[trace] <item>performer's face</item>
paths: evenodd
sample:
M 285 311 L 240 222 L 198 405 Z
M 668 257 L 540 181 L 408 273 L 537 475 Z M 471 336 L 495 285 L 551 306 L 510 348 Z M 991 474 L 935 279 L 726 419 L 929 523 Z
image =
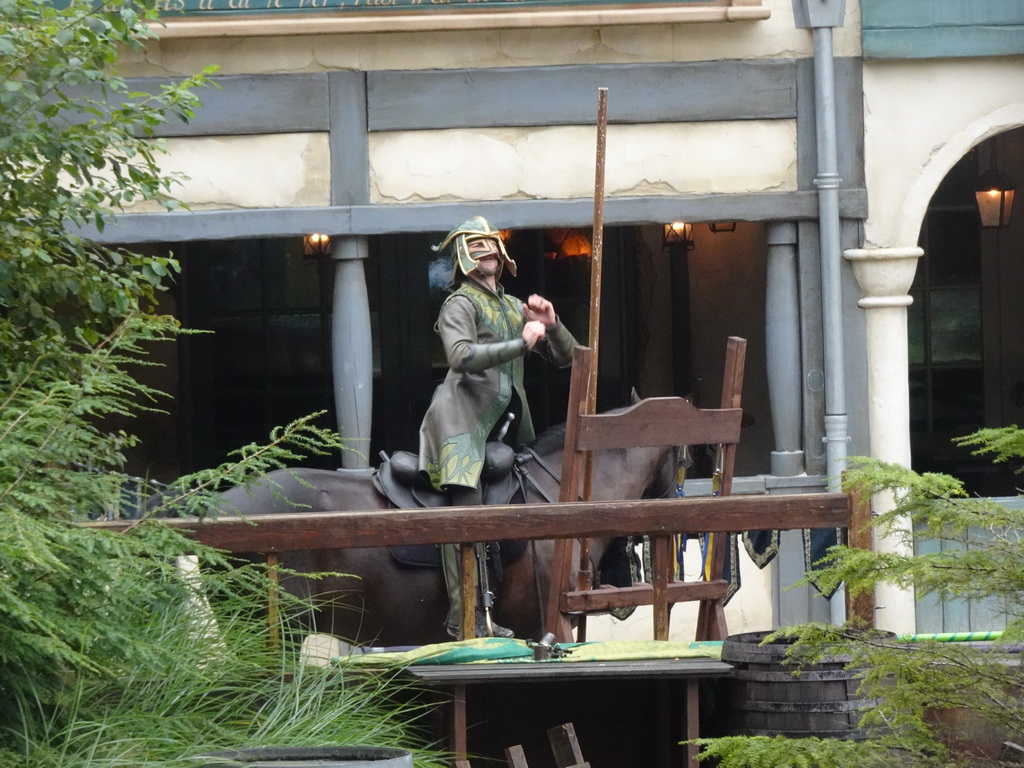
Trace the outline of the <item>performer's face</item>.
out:
M 485 277 L 496 276 L 500 269 L 500 255 L 497 242 L 490 238 L 469 241 L 467 248 L 470 256 L 475 262 L 475 270 Z

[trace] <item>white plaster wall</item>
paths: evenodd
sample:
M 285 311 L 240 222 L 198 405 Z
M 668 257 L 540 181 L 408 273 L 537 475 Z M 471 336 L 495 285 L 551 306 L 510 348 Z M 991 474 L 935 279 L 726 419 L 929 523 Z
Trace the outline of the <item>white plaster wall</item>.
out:
M 327 133 L 297 133 L 287 134 L 247 136 L 224 136 L 170 139 L 164 141 L 167 153 L 157 158 L 162 171 L 184 175 L 183 182 L 172 189 L 172 195 L 195 210 L 245 208 L 285 208 L 309 206 L 325 206 L 330 204 L 329 174 L 330 154 Z M 163 210 L 154 203 L 142 203 L 125 209 L 133 213 Z
M 144 52 L 128 52 L 123 62 L 124 75 L 150 77 L 193 74 L 205 65 L 219 65 L 221 74 L 312 72 L 339 69 L 371 71 L 644 62 L 686 62 L 736 58 L 749 59 L 811 57 L 812 49 L 810 31 L 795 29 L 791 0 L 761 0 L 772 13 L 769 19 L 759 21 L 634 25 L 570 28 L 403 32 L 291 36 L 285 34 L 247 38 L 169 39 L 149 44 Z M 836 56 L 857 56 L 860 52 L 858 0 L 846 0 L 846 23 L 834 33 Z M 268 29 L 276 23 L 267 19 Z
M 865 226 L 865 248 L 916 246 L 926 206 L 941 180 L 962 156 L 987 137 L 1024 124 L 1024 57 L 866 62 L 864 72 L 866 178 L 870 210 Z
M 593 192 L 596 133 L 589 125 L 537 128 L 465 129 L 379 133 L 370 135 L 371 197 L 374 203 L 533 198 L 560 199 L 589 196 Z M 606 195 L 611 196 L 753 192 L 796 189 L 796 131 L 795 120 L 609 126 L 607 142 Z M 467 163 L 468 158 L 486 158 L 486 173 L 479 172 L 477 163 Z

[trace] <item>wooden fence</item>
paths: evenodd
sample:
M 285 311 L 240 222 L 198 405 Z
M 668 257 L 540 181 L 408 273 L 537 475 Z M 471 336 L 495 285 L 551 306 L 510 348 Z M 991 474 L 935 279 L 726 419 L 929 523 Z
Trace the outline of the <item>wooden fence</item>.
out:
M 263 553 L 274 561 L 278 552 L 320 550 L 455 542 L 463 544 L 499 540 L 557 539 L 675 533 L 693 535 L 770 529 L 777 530 L 829 528 L 848 528 L 850 546 L 871 547 L 869 500 L 856 494 L 815 493 L 807 494 L 665 499 L 634 501 L 599 501 L 483 507 L 447 507 L 416 510 L 307 512 L 254 516 L 244 519 L 226 516 L 208 520 L 178 519 L 164 521 L 204 544 L 233 553 Z M 870 596 L 862 596 L 848 604 L 848 614 L 870 625 L 874 614 Z M 133 526 L 133 521 L 106 521 L 88 524 L 97 529 L 117 531 Z

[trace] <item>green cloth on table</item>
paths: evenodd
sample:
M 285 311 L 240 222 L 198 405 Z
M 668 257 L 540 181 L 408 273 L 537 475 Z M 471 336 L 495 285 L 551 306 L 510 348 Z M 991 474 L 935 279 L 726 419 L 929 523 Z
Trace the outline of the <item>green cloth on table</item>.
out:
M 648 659 L 709 658 L 721 659 L 721 641 L 687 642 L 625 640 L 558 644 L 558 647 L 571 651 L 568 655 L 539 662 L 534 662 L 532 649 L 525 640 L 488 637 L 426 645 L 408 651 L 371 653 L 351 657 L 350 664 L 387 667 L 396 666 L 484 663 L 534 663 L 616 661 Z

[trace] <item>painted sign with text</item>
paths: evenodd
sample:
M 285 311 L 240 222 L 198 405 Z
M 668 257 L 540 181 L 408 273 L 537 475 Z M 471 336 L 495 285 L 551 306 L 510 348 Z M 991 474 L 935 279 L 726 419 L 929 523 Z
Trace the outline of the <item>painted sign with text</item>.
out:
M 485 8 L 489 10 L 549 7 L 563 9 L 575 7 L 582 9 L 606 6 L 674 6 L 713 7 L 723 4 L 713 0 L 617 0 L 156 0 L 156 8 L 169 19 L 178 13 L 191 18 L 206 16 L 219 16 L 228 17 L 247 14 L 330 12 L 395 9 L 424 11 L 431 10 L 464 10 L 470 8 Z M 56 7 L 66 6 L 76 0 L 53 0 Z

